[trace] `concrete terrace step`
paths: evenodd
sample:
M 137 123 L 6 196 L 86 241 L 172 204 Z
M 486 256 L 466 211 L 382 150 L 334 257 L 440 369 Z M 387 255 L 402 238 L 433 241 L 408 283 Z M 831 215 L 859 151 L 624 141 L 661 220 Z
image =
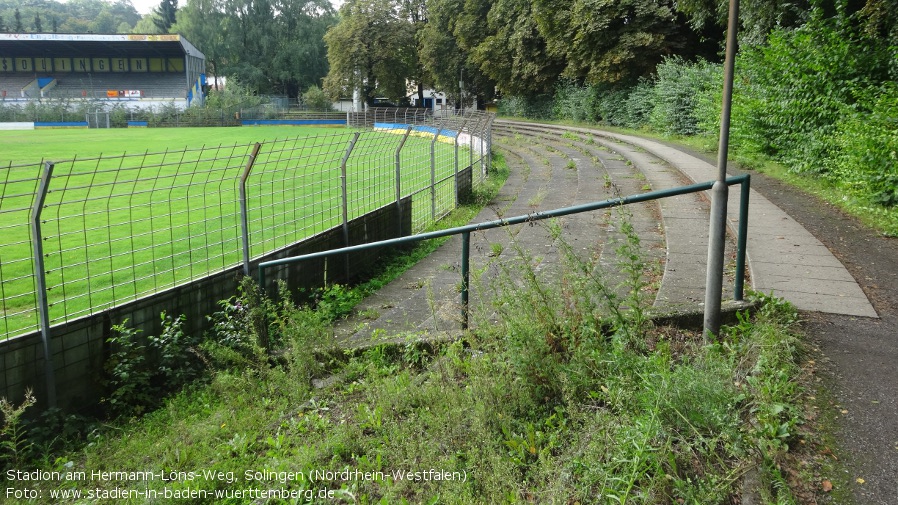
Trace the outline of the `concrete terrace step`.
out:
M 495 145 L 504 152 L 511 172 L 498 197 L 471 222 L 481 222 L 660 189 L 715 179 L 716 168 L 700 159 L 656 141 L 594 129 L 497 121 L 494 130 Z M 846 269 L 818 240 L 755 190 L 751 192 L 747 265 L 752 288 L 783 297 L 802 309 L 876 318 L 876 312 Z M 453 236 L 441 248 L 356 308 L 359 315 L 341 322 L 336 329 L 337 340 L 357 344 L 385 340 L 398 341 L 408 335 L 437 337 L 457 334 L 460 327 L 459 285 L 461 239 Z M 653 305 L 659 309 L 699 309 L 704 296 L 709 210 L 708 197 L 695 193 L 626 207 L 649 266 L 663 272 Z M 500 267 L 515 261 L 513 248 L 529 251 L 540 275 L 552 279 L 562 258 L 546 226 L 540 224 L 490 230 L 472 234 L 471 269 L 480 273 L 481 283 L 472 285 L 471 305 L 485 304 Z M 619 282 L 613 245 L 622 237 L 609 213 L 598 211 L 558 219 L 566 241 L 586 259 L 599 257 L 612 286 Z M 732 266 L 735 250 L 731 236 L 727 243 L 728 273 L 725 280 L 724 299 L 732 297 Z M 734 230 L 738 214 L 738 195 L 732 191 L 727 215 Z
M 510 177 L 492 204 L 485 208 L 472 222 L 481 222 L 607 199 L 645 184 L 636 167 L 608 149 L 597 145 L 581 152 L 549 139 L 520 142 L 497 131 L 495 135 L 496 142 L 505 153 L 510 169 Z M 437 251 L 384 289 L 363 302 L 355 311 L 363 316 L 351 318 L 337 325 L 336 335 L 339 340 L 363 342 L 385 338 L 396 340 L 410 333 L 443 334 L 459 330 L 460 238 L 450 240 Z M 561 254 L 544 222 L 531 226 L 523 225 L 472 233 L 471 267 L 481 281 L 471 286 L 471 301 L 473 306 L 488 301 L 501 269 L 519 260 L 515 249 L 525 250 L 530 254 L 538 274 L 547 280 L 553 279 L 561 262 Z M 585 260 L 598 258 L 608 275 L 607 284 L 617 285 L 614 248 L 606 246 L 623 239 L 610 212 L 595 211 L 557 219 L 565 240 Z M 663 239 L 657 217 L 660 211 L 656 202 L 633 206 L 631 221 L 651 261 L 663 262 Z

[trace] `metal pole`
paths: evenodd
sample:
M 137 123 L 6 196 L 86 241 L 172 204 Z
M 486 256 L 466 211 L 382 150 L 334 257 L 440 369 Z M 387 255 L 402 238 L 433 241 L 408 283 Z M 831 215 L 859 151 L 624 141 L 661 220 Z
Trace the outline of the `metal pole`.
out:
M 722 104 L 719 151 L 718 152 L 718 177 L 711 190 L 712 202 L 710 219 L 704 319 L 704 338 L 708 340 L 716 337 L 719 333 L 721 322 L 721 307 L 726 219 L 726 211 L 728 192 L 728 187 L 725 182 L 726 176 L 731 109 L 739 6 L 738 0 L 730 0 Z
M 360 132 L 355 132 L 341 161 L 341 182 L 343 231 L 345 247 L 350 247 L 348 219 L 348 195 L 347 172 L 347 163 L 350 156 L 360 135 Z M 345 269 L 347 280 L 350 275 L 350 270 L 349 255 L 345 255 Z
M 431 183 L 430 187 L 431 191 L 432 223 L 436 221 L 436 193 L 435 189 L 436 179 L 435 170 L 436 172 L 435 159 L 435 144 L 442 130 L 442 127 L 438 127 L 430 146 L 431 170 Z
M 741 302 L 744 298 L 744 282 L 746 258 L 746 248 L 748 225 L 748 218 L 750 187 L 750 174 L 746 174 L 744 180 L 740 185 L 740 205 L 739 222 L 737 244 L 737 255 L 736 274 L 734 290 L 734 299 Z
M 492 170 L 492 158 L 491 154 L 492 150 L 492 128 L 491 130 L 492 123 L 495 118 L 495 115 L 488 115 L 487 125 L 486 129 L 487 145 L 487 174 Z
M 462 248 L 461 269 L 462 281 L 460 298 L 461 296 L 461 302 L 462 330 L 467 330 L 469 326 L 469 313 L 468 309 L 469 299 L 469 282 L 470 278 L 469 267 L 470 243 L 470 232 L 462 232 Z
M 464 118 L 458 128 L 457 127 L 454 145 L 454 167 L 455 175 L 454 173 L 455 191 L 455 206 L 458 207 L 459 203 L 459 179 L 458 181 L 459 173 L 459 137 L 468 119 Z
M 44 355 L 45 376 L 47 392 L 47 399 L 49 407 L 53 408 L 57 406 L 55 371 L 52 356 L 49 308 L 47 293 L 46 271 L 44 261 L 44 256 L 42 244 L 41 217 L 54 167 L 53 163 L 45 162 L 44 169 L 31 213 L 31 223 L 34 260 L 34 267 L 36 286 L 36 297 L 38 305 L 39 317 Z
M 401 200 L 402 196 L 401 191 L 401 151 L 409 136 L 412 130 L 412 126 L 408 126 L 404 135 L 401 139 L 395 153 L 395 193 L 397 217 L 397 236 L 402 236 L 403 232 L 402 223 L 402 211 Z
M 241 227 L 243 255 L 244 271 L 244 275 L 250 276 L 250 251 L 248 221 L 248 207 L 247 200 L 246 183 L 261 147 L 261 143 L 256 143 L 250 155 L 240 181 L 239 193 L 241 212 Z

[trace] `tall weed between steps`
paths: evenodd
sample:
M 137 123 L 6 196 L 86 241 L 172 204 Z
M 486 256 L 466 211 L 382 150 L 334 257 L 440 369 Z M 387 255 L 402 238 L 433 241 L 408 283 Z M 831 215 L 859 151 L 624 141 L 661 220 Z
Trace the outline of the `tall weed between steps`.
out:
M 618 273 L 607 273 L 601 262 L 601 251 L 577 251 L 564 239 L 561 225 L 556 221 L 545 226 L 562 261 L 558 266 L 545 265 L 542 260 L 513 241 L 510 249 L 515 253 L 514 258 L 497 263 L 497 280 L 493 284 L 494 306 L 507 346 L 510 361 L 518 373 L 530 386 L 535 397 L 544 399 L 550 404 L 561 401 L 567 390 L 573 390 L 575 395 L 582 389 L 578 377 L 588 381 L 596 358 L 595 351 L 611 344 L 637 350 L 645 349 L 643 334 L 648 322 L 646 315 L 645 264 L 639 250 L 639 238 L 624 215 L 620 220 L 621 242 L 616 251 Z M 610 278 L 619 279 L 616 285 L 610 284 Z

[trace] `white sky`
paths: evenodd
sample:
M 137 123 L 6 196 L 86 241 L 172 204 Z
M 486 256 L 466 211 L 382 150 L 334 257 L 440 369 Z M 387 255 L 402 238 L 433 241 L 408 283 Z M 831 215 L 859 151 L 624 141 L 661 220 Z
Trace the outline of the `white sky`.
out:
M 138 12 L 142 15 L 148 14 L 154 10 L 160 3 L 160 0 L 131 0 L 132 4 Z M 182 2 L 179 0 L 179 7 Z M 182 3 L 187 3 L 185 1 Z

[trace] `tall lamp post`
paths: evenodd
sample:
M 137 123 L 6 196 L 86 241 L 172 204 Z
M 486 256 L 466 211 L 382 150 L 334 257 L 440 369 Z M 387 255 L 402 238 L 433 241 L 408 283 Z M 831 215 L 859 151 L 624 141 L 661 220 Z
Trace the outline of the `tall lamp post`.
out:
M 724 78 L 718 159 L 718 174 L 711 191 L 712 200 L 711 207 L 704 315 L 704 337 L 707 341 L 719 334 L 721 323 L 721 309 L 726 219 L 728 188 L 725 182 L 727 166 L 729 134 L 732 98 L 738 21 L 739 0 L 730 0 L 724 71 Z

